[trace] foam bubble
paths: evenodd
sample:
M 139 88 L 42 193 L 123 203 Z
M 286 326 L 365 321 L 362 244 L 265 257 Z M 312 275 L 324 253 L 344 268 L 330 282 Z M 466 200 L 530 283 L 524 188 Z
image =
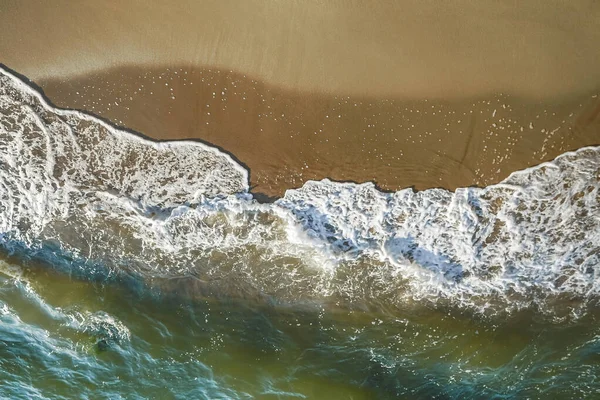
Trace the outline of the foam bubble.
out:
M 515 173 L 499 184 L 483 188 L 462 188 L 452 192 L 436 188 L 418 192 L 408 189 L 383 194 L 372 184 L 339 183 L 328 180 L 306 182 L 301 188 L 290 190 L 274 204 L 258 204 L 248 192 L 248 172 L 227 155 L 209 146 L 193 142 L 153 142 L 114 128 L 88 114 L 51 108 L 38 93 L 5 71 L 0 77 L 0 244 L 6 249 L 46 260 L 56 265 L 94 273 L 98 268 L 131 272 L 147 278 L 189 277 L 190 291 L 255 297 L 268 296 L 283 301 L 313 299 L 335 302 L 379 302 L 401 307 L 412 301 L 470 306 L 480 309 L 506 309 L 550 305 L 563 296 L 585 303 L 597 299 L 600 249 L 599 202 L 600 148 L 586 148 L 562 155 L 552 162 Z

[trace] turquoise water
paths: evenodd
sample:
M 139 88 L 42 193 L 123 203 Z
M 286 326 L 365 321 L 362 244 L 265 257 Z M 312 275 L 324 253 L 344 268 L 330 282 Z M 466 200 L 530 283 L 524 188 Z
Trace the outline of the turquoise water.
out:
M 73 279 L 45 265 L 36 265 L 0 278 L 0 393 L 3 398 L 207 398 L 281 398 L 355 399 L 436 398 L 591 398 L 600 395 L 599 368 L 600 334 L 595 314 L 573 321 L 556 321 L 526 312 L 495 318 L 485 318 L 456 309 L 438 310 L 415 307 L 402 311 L 333 309 L 316 303 L 272 305 L 227 299 L 204 299 L 178 295 L 176 290 L 186 284 L 171 285 L 135 286 L 129 278 L 107 282 Z

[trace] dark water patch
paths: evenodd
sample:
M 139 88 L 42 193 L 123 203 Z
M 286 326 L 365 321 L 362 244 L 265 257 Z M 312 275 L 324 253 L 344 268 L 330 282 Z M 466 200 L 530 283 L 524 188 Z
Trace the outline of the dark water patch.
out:
M 3 379 L 22 381 L 25 376 L 32 376 L 31 386 L 50 397 L 103 389 L 107 394 L 134 395 L 149 399 L 159 395 L 177 397 L 183 396 L 245 398 L 267 396 L 321 398 L 437 398 L 441 399 L 528 396 L 535 398 L 557 395 L 592 394 L 600 388 L 583 377 L 596 371 L 597 321 L 592 315 L 569 324 L 538 320 L 529 312 L 506 319 L 478 320 L 462 314 L 425 309 L 392 315 L 358 311 L 278 307 L 232 299 L 202 299 L 189 297 L 185 292 L 179 298 L 175 286 L 166 294 L 157 295 L 153 288 L 131 291 L 126 282 L 112 281 L 99 285 L 93 281 L 80 281 L 46 267 L 40 271 L 25 267 L 19 279 L 29 285 L 29 291 L 18 291 L 10 280 L 2 280 L 0 301 L 14 310 L 21 309 L 22 321 L 18 323 L 5 312 L 3 318 L 2 362 L 13 367 L 3 369 Z M 74 336 L 52 326 L 65 322 L 25 317 L 27 308 L 18 308 L 19 296 L 25 297 L 32 292 L 42 299 L 41 304 L 63 314 L 89 312 L 100 319 Z M 4 387 L 5 394 L 28 393 L 25 381 L 21 392 Z M 129 334 L 119 336 L 117 327 L 126 328 Z M 78 303 L 64 302 L 65 298 L 78 299 Z M 51 364 L 54 368 L 48 371 L 41 366 Z M 69 286 L 77 295 L 69 295 Z M 6 324 L 7 315 L 14 322 Z M 43 370 L 46 378 L 39 379 Z

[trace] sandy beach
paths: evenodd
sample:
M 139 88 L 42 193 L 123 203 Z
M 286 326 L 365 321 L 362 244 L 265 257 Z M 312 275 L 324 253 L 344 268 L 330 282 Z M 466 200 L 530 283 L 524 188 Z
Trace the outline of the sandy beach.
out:
M 212 143 L 232 153 L 250 168 L 254 191 L 278 197 L 287 189 L 301 186 L 307 180 L 329 177 L 336 180 L 375 181 L 382 189 L 393 190 L 410 186 L 420 189 L 432 187 L 453 188 L 474 185 L 485 186 L 502 180 L 512 172 L 552 159 L 565 151 L 600 142 L 600 100 L 594 93 L 559 101 L 523 100 L 507 94 L 460 100 L 411 100 L 328 95 L 283 89 L 233 72 L 195 68 L 153 68 L 128 67 L 66 80 L 44 80 L 39 82 L 49 97 L 59 106 L 88 110 L 109 120 L 157 139 L 175 139 L 196 138 Z
M 169 0 L 0 0 L 0 395 L 0 399 L 357 399 L 594 399 L 600 392 L 600 70 L 600 0 Z
M 444 3 L 428 0 L 377 1 L 339 0 L 326 1 L 316 0 L 265 1 L 259 0 L 183 0 L 149 3 L 141 0 L 115 1 L 55 1 L 51 2 L 3 0 L 0 4 L 0 19 L 3 29 L 0 51 L 4 63 L 32 79 L 74 75 L 125 65 L 153 65 L 176 67 L 183 65 L 206 66 L 237 71 L 270 83 L 303 90 L 390 97 L 421 98 L 452 98 L 502 92 L 530 97 L 559 96 L 587 91 L 600 83 L 600 53 L 597 48 L 600 37 L 600 5 L 594 1 L 529 1 L 518 5 L 509 1 L 478 1 L 466 0 Z
M 600 6 L 592 2 L 531 2 L 518 9 L 503 1 L 484 5 L 467 1 L 443 5 L 431 2 L 381 2 L 367 6 L 360 2 L 278 2 L 186 1 L 150 6 L 138 1 L 34 4 L 7 1 L 1 6 L 0 21 L 6 27 L 0 47 L 3 63 L 36 82 L 57 106 L 85 110 L 156 139 L 198 138 L 224 148 L 249 167 L 254 191 L 278 197 L 288 188 L 301 186 L 306 180 L 328 177 L 338 180 L 373 181 L 385 189 L 487 185 L 505 178 L 511 172 L 549 160 L 566 151 L 600 142 L 600 82 L 597 22 Z

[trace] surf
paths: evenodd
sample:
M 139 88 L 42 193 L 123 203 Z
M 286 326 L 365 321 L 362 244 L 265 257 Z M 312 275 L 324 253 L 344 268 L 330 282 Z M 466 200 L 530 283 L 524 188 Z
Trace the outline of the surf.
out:
M 437 308 L 452 307 L 494 314 L 529 309 L 553 315 L 583 315 L 597 304 L 600 231 L 598 212 L 600 169 L 600 147 L 589 147 L 566 153 L 551 162 L 516 172 L 498 184 L 482 188 L 432 189 L 416 192 L 409 188 L 391 193 L 379 191 L 375 185 L 311 180 L 272 203 L 259 203 L 249 190 L 249 171 L 228 154 L 206 144 L 192 141 L 157 142 L 115 127 L 88 113 L 52 107 L 41 93 L 4 68 L 0 72 L 0 245 L 7 254 L 26 260 L 42 261 L 56 268 L 85 277 L 131 275 L 143 280 L 193 277 L 195 291 L 210 295 L 265 299 L 283 303 L 310 301 L 347 306 L 377 304 L 399 309 L 416 304 Z

